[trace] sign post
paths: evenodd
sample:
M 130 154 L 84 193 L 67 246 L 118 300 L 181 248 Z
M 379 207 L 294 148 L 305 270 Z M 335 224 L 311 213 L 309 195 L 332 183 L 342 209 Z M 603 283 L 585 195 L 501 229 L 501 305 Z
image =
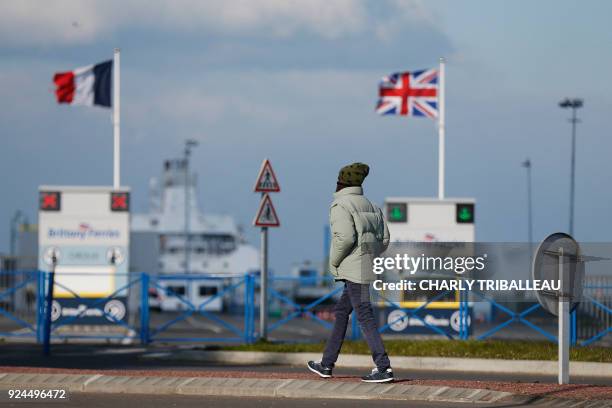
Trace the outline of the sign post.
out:
M 565 276 L 567 268 L 564 268 L 564 251 L 561 245 L 558 250 L 559 264 L 559 279 L 561 291 L 559 295 L 558 312 L 558 384 L 569 384 L 569 350 L 570 334 L 569 325 L 570 303 L 570 298 L 567 291 L 565 290 L 568 283 L 568 276 Z
M 52 321 L 51 319 L 52 315 L 53 299 L 53 290 L 55 282 L 55 269 L 57 264 L 58 256 L 58 250 L 52 250 L 51 255 L 51 269 L 50 273 L 48 277 L 48 287 L 46 293 L 47 297 L 45 305 L 45 316 L 43 325 L 44 329 L 43 352 L 44 356 L 50 356 L 50 338 Z
M 541 242 L 534 256 L 532 267 L 532 277 L 534 281 L 550 281 L 559 280 L 559 291 L 547 291 L 543 290 L 535 292 L 537 299 L 543 309 L 558 317 L 558 384 L 570 384 L 569 359 L 570 337 L 570 314 L 577 306 L 582 295 L 586 260 L 598 260 L 604 258 L 588 257 L 581 254 L 580 246 L 570 235 L 563 233 L 553 233 Z
M 268 227 L 280 227 L 280 222 L 268 192 L 280 192 L 280 186 L 269 160 L 265 159 L 262 165 L 254 188 L 254 192 L 260 192 L 262 197 L 257 214 L 253 222 L 254 226 L 261 227 L 261 248 L 260 263 L 261 261 L 260 274 L 260 339 L 267 340 L 268 296 Z

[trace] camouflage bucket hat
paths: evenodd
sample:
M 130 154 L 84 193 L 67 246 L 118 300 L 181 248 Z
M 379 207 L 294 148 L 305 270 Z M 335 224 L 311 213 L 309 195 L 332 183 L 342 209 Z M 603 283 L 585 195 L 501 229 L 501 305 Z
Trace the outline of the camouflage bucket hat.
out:
M 369 173 L 369 166 L 366 164 L 357 162 L 352 164 L 345 166 L 340 170 L 338 177 L 338 183 L 347 186 L 361 186 L 364 180 Z

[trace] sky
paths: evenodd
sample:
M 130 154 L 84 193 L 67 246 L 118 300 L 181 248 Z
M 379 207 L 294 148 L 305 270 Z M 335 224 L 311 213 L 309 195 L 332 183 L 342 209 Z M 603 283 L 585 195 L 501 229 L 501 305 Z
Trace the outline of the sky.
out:
M 199 201 L 203 212 L 230 214 L 243 226 L 248 240 L 257 245 L 259 231 L 250 225 L 260 198 L 251 190 L 263 158 L 270 158 L 283 190 L 272 197 L 283 226 L 270 232 L 270 265 L 281 275 L 295 262 L 323 260 L 323 233 L 339 167 L 357 161 L 368 163 L 372 169 L 363 186 L 368 197 L 381 206 L 386 196 L 435 197 L 437 190 L 437 136 L 435 122 L 425 118 L 379 117 L 374 112 L 379 78 L 393 72 L 435 67 L 441 55 L 447 59 L 446 189 L 448 197 L 473 197 L 477 200 L 476 236 L 478 241 L 525 241 L 527 237 L 526 171 L 520 165 L 528 156 L 533 164 L 534 240 L 568 228 L 570 156 L 570 113 L 557 106 L 565 96 L 583 98 L 577 141 L 575 237 L 582 241 L 610 241 L 612 196 L 610 185 L 612 141 L 608 117 L 612 111 L 612 52 L 611 2 L 602 1 L 342 0 L 180 0 L 149 3 L 142 0 L 110 1 L 0 1 L 0 138 L 0 171 L 4 193 L 0 210 L 0 253 L 9 251 L 9 220 L 18 208 L 36 221 L 37 189 L 40 184 L 81 185 L 110 185 L 112 181 L 112 131 L 109 109 L 62 106 L 54 102 L 52 74 L 112 58 L 113 47 L 121 47 L 122 105 L 122 184 L 132 187 L 132 211 L 146 212 L 149 179 L 160 174 L 163 160 L 181 156 L 185 139 L 198 139 L 192 162 L 199 179 Z

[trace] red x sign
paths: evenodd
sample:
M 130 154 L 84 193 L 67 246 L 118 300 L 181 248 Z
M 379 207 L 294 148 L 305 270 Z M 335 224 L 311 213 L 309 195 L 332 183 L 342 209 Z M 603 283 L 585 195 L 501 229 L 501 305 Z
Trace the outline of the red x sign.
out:
M 61 201 L 61 196 L 60 192 L 40 192 L 39 197 L 39 209 L 42 211 L 60 211 L 61 207 L 60 205 Z
M 129 211 L 129 193 L 125 192 L 111 192 L 111 211 Z

